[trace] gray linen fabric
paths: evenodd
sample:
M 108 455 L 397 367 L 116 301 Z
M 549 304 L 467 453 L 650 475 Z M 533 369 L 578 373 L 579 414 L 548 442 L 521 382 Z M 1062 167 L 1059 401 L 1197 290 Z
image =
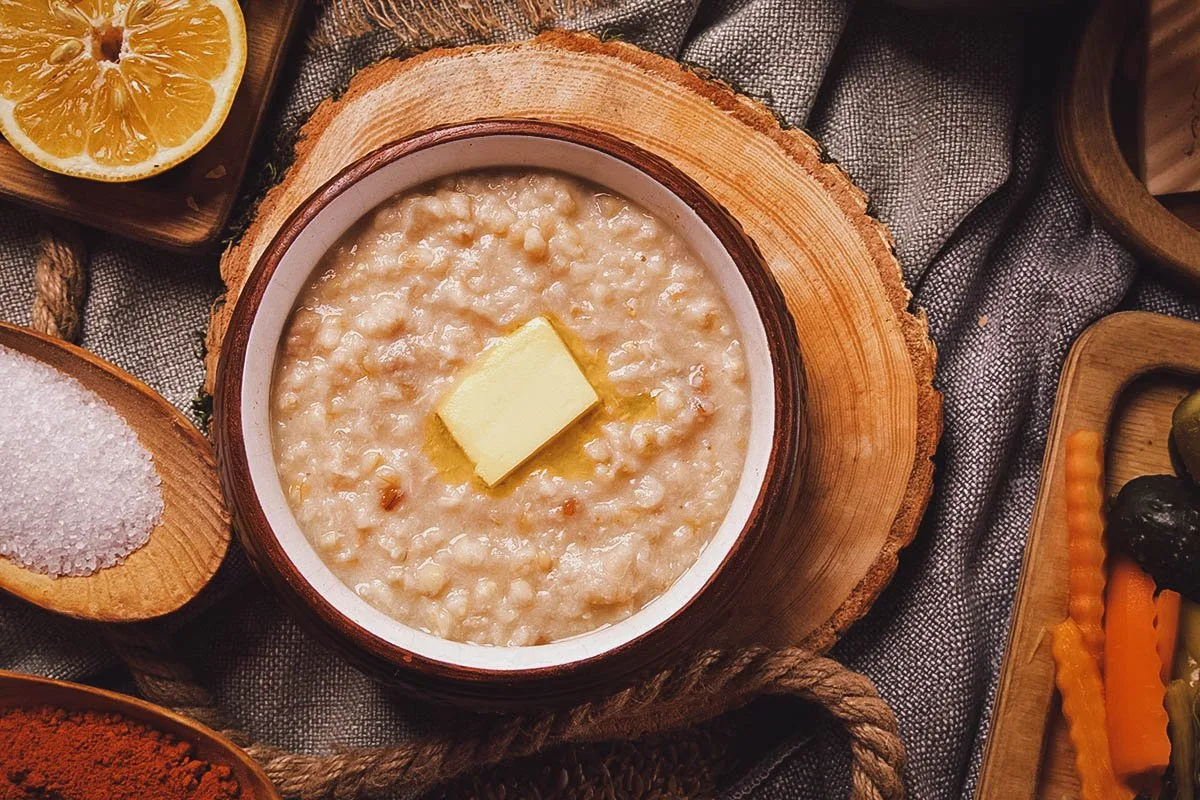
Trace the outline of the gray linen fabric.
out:
M 1070 342 L 1093 320 L 1120 307 L 1142 308 L 1200 319 L 1200 308 L 1143 273 L 1094 221 L 1070 186 L 1053 149 L 1049 115 L 1054 66 L 1069 40 L 1076 9 L 1030 17 L 961 18 L 915 14 L 869 0 L 621 0 L 568 22 L 569 27 L 608 32 L 699 65 L 772 105 L 786 122 L 811 129 L 870 196 L 873 211 L 889 226 L 917 304 L 926 308 L 940 355 L 937 384 L 945 394 L 945 434 L 939 454 L 937 492 L 918 540 L 903 554 L 899 574 L 874 611 L 837 646 L 834 654 L 870 676 L 896 709 L 911 759 L 907 779 L 913 798 L 968 796 L 976 779 L 1059 372 Z M 294 625 L 254 581 L 236 554 L 194 620 L 180 630 L 191 659 L 239 724 L 274 744 L 316 752 L 338 746 L 380 744 L 436 727 L 437 712 L 390 695 L 322 650 Z M 146 379 L 184 409 L 203 377 L 195 345 L 218 287 L 215 256 L 181 258 L 95 234 L 84 344 Z M 344 88 L 354 71 L 394 51 L 427 44 L 380 33 L 295 55 L 257 159 L 279 164 L 295 127 L 323 97 Z M 113 660 L 91 628 L 0 597 L 0 667 L 86 680 Z M 842 737 L 820 736 L 764 751 L 760 766 L 728 789 L 728 797 L 798 798 L 845 795 L 848 762 Z M 10 205 L 0 205 L 0 317 L 27 322 L 37 217 Z M 525 33 L 511 20 L 494 39 L 517 39 Z M 330 27 L 314 10 L 315 30 Z

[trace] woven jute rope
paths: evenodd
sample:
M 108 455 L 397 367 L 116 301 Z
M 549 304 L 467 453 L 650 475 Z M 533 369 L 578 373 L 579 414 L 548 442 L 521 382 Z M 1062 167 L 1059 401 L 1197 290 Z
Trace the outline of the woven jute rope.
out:
M 140 691 L 151 701 L 176 709 L 229 736 L 251 754 L 286 797 L 348 800 L 420 791 L 474 770 L 540 752 L 554 745 L 602 742 L 616 738 L 637 739 L 695 724 L 744 705 L 760 695 L 790 695 L 819 705 L 844 726 L 849 736 L 852 760 L 851 797 L 860 800 L 900 800 L 904 795 L 902 776 L 905 758 L 894 714 L 866 677 L 851 671 L 831 659 L 797 648 L 774 650 L 755 647 L 736 652 L 707 651 L 621 691 L 563 710 L 516 716 L 455 716 L 440 735 L 386 747 L 348 749 L 328 755 L 304 755 L 249 741 L 244 733 L 231 728 L 207 691 L 197 685 L 185 665 L 164 652 L 163 639 L 137 626 L 111 627 L 109 637 L 135 677 Z
M 284 796 L 306 799 L 348 800 L 420 791 L 481 768 L 541 752 L 550 746 L 634 739 L 690 726 L 745 705 L 759 695 L 792 695 L 822 707 L 844 726 L 850 741 L 852 761 L 851 797 L 857 800 L 900 800 L 904 795 L 902 775 L 906 757 L 893 712 L 868 679 L 829 659 L 802 649 L 749 648 L 738 652 L 707 651 L 659 672 L 631 687 L 565 710 L 515 716 L 455 717 L 440 735 L 385 747 L 348 749 L 326 755 L 297 754 L 254 741 L 231 725 L 209 692 L 196 682 L 189 668 L 175 656 L 160 630 L 142 625 L 108 626 L 108 637 L 129 668 L 143 696 L 224 733 L 256 759 Z M 33 328 L 67 340 L 79 334 L 86 289 L 86 264 L 81 235 L 75 226 L 54 222 L 43 230 L 35 277 Z

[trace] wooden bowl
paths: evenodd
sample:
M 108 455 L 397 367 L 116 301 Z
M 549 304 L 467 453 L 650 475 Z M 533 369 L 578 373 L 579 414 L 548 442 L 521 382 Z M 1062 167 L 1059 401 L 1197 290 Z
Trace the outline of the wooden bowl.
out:
M 161 484 L 164 506 L 162 518 L 145 545 L 129 555 L 122 563 L 82 576 L 55 577 L 28 569 L 15 561 L 0 557 L 0 588 L 50 611 L 92 621 L 131 622 L 158 617 L 177 610 L 197 595 L 219 569 L 230 543 L 229 519 L 223 504 L 211 445 L 191 423 L 154 390 L 121 369 L 74 345 L 20 327 L 0 323 L 0 344 L 42 362 L 71 377 L 112 407 L 135 431 L 141 444 L 151 453 Z
M 254 761 L 231 741 L 194 721 L 162 708 L 128 696 L 81 685 L 0 670 L 0 711 L 11 708 L 47 705 L 70 711 L 115 712 L 193 745 L 195 756 L 210 763 L 225 766 L 231 769 L 241 789 L 244 800 L 279 800 L 279 795 L 268 778 Z
M 488 120 L 424 132 L 383 147 L 343 170 L 296 209 L 257 263 L 234 309 L 217 373 L 214 425 L 221 479 L 240 535 L 258 570 L 301 618 L 357 665 L 392 683 L 449 701 L 496 707 L 565 701 L 629 677 L 666 656 L 700 644 L 743 584 L 754 546 L 764 531 L 783 525 L 796 500 L 796 466 L 803 447 L 801 403 L 802 372 L 794 325 L 779 289 L 755 247 L 734 220 L 694 182 L 665 161 L 615 137 L 579 127 L 534 121 Z M 267 398 L 281 334 L 300 290 L 327 249 L 359 218 L 395 193 L 459 171 L 501 166 L 555 169 L 587 179 L 634 200 L 673 226 L 706 264 L 728 301 L 746 346 L 751 386 L 751 428 L 746 465 L 729 513 L 697 561 L 661 596 L 622 622 L 567 640 L 529 647 L 484 647 L 444 640 L 391 619 L 362 600 L 327 568 L 301 532 L 287 505 L 273 459 Z

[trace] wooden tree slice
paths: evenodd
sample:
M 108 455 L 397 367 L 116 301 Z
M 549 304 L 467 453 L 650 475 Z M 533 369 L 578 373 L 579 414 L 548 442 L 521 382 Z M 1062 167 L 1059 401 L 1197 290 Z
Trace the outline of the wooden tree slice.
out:
M 291 211 L 314 190 L 353 161 L 384 144 L 425 129 L 487 117 L 533 118 L 577 124 L 614 134 L 665 158 L 696 180 L 733 214 L 761 249 L 795 316 L 808 384 L 809 449 L 803 474 L 801 510 L 795 525 L 764 542 L 761 565 L 748 585 L 757 589 L 717 638 L 729 642 L 758 641 L 825 649 L 868 608 L 894 573 L 898 550 L 912 540 L 931 493 L 933 453 L 941 433 L 941 400 L 932 383 L 936 357 L 923 314 L 908 309 L 910 299 L 885 228 L 866 213 L 866 198 L 837 166 L 822 159 L 818 145 L 802 131 L 784 131 L 768 109 L 675 63 L 620 42 L 604 42 L 587 35 L 551 31 L 525 43 L 431 51 L 408 60 L 383 62 L 358 74 L 343 97 L 323 103 L 304 128 L 293 167 L 264 200 L 244 239 L 221 260 L 228 301 L 215 312 L 209 334 L 209 377 L 211 382 L 230 311 L 252 266 Z

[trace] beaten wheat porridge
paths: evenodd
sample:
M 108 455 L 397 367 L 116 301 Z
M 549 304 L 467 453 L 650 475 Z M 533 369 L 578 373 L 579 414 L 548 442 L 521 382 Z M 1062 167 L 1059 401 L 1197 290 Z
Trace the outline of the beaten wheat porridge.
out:
M 665 591 L 696 559 L 725 516 L 741 476 L 749 430 L 748 375 L 739 333 L 717 285 L 677 233 L 636 204 L 574 178 L 547 171 L 463 173 L 393 197 L 365 217 L 327 253 L 300 297 L 286 329 L 272 387 L 273 440 L 281 483 L 300 527 L 335 574 L 368 602 L 397 620 L 444 638 L 487 645 L 530 645 L 559 640 L 623 620 Z M 460 372 L 490 343 L 538 315 L 552 320 L 603 401 L 495 488 L 480 481 L 433 411 Z

